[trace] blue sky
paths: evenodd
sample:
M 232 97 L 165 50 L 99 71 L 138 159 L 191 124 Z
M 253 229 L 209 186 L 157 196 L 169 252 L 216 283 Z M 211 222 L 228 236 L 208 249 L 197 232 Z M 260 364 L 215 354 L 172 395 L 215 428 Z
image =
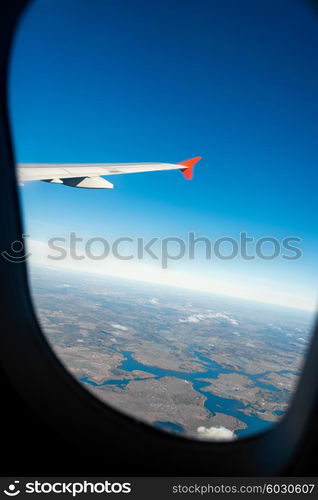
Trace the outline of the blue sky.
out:
M 20 190 L 26 229 L 37 242 L 53 235 L 75 231 L 84 235 L 113 238 L 120 235 L 185 237 L 189 230 L 214 239 L 221 236 L 237 237 L 241 230 L 255 237 L 270 235 L 280 239 L 290 235 L 302 238 L 303 257 L 300 261 L 204 262 L 200 259 L 193 263 L 185 261 L 174 263 L 174 270 L 197 276 L 224 278 L 227 283 L 249 283 L 251 294 L 265 282 L 268 291 L 278 289 L 294 307 L 301 296 L 312 307 L 317 293 L 317 209 L 316 196 L 318 149 L 318 96 L 318 19 L 304 2 L 296 0 L 226 0 L 222 2 L 175 0 L 152 2 L 140 0 L 95 0 L 91 2 L 79 0 L 41 0 L 33 3 L 22 20 L 12 55 L 10 78 L 10 106 L 17 160 L 33 162 L 101 162 L 154 161 L 177 162 L 198 155 L 204 156 L 191 182 L 186 182 L 178 172 L 155 173 L 110 177 L 116 189 L 104 191 L 74 189 L 37 182 L 27 184 Z

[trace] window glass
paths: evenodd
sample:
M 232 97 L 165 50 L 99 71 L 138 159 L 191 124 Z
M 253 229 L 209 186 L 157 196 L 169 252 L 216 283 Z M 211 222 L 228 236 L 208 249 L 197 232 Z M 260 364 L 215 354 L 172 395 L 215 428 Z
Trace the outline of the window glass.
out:
M 165 431 L 199 439 L 229 440 L 246 437 L 270 428 L 286 414 L 298 381 L 310 341 L 317 299 L 317 232 L 316 228 L 318 41 L 317 18 L 308 3 L 296 0 L 189 1 L 97 0 L 35 0 L 26 11 L 18 28 L 11 58 L 9 97 L 24 231 L 25 257 L 34 307 L 45 337 L 64 365 L 85 388 L 106 403 Z M 16 265 L 14 245 L 8 258 Z

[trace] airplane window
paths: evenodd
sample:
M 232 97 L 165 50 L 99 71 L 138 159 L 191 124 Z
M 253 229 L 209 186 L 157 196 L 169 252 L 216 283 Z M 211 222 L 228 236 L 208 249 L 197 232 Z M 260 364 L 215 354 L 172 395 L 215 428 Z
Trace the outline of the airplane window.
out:
M 24 233 L 25 256 L 33 304 L 44 335 L 64 365 L 85 388 L 106 403 L 165 432 L 198 439 L 230 440 L 247 437 L 272 427 L 284 417 L 292 401 L 310 341 L 317 300 L 317 253 L 316 206 L 317 160 L 318 19 L 305 0 L 258 1 L 164 0 L 160 2 L 114 0 L 36 0 L 28 7 L 20 23 L 12 53 L 10 73 L 10 105 Z M 7 258 L 17 265 L 14 243 Z

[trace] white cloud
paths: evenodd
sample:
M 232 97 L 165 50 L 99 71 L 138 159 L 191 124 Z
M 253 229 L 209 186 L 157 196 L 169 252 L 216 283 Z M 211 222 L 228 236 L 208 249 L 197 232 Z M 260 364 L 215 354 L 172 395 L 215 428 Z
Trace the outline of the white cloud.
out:
M 208 439 L 216 441 L 231 441 L 237 439 L 237 437 L 234 432 L 227 428 L 223 426 L 213 426 L 208 428 L 208 427 L 201 426 L 196 429 L 200 438 L 204 439 Z
M 227 314 L 223 313 L 214 313 L 216 314 L 211 314 L 207 317 L 211 318 L 222 319 L 226 320 L 232 324 L 237 326 L 239 323 L 238 321 L 232 318 Z
M 191 315 L 184 319 L 179 319 L 179 322 L 182 323 L 197 323 L 201 321 L 201 320 L 198 316 L 200 315 Z
M 232 318 L 227 314 L 223 313 L 209 313 L 201 314 L 203 313 L 199 313 L 197 314 L 193 314 L 183 319 L 179 319 L 179 322 L 184 323 L 197 323 L 201 321 L 212 319 L 221 320 L 225 320 L 232 324 L 237 326 L 239 323 L 238 321 Z
M 126 331 L 128 330 L 128 328 L 122 325 L 118 324 L 111 324 L 112 327 L 119 330 Z
M 158 299 L 155 297 L 153 297 L 153 298 L 149 300 L 149 304 L 150 303 L 155 305 L 159 303 Z

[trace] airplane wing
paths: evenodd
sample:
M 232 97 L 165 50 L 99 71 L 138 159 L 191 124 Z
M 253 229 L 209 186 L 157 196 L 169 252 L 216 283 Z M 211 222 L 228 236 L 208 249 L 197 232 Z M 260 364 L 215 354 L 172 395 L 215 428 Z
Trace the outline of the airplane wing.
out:
M 56 184 L 64 184 L 72 187 L 109 189 L 113 188 L 113 184 L 101 176 L 107 175 L 108 176 L 113 175 L 135 173 L 170 170 L 180 170 L 188 181 L 193 177 L 193 167 L 202 157 L 196 157 L 177 164 L 169 163 L 71 163 L 18 163 L 17 166 L 19 185 L 23 185 L 25 181 L 40 180 Z

